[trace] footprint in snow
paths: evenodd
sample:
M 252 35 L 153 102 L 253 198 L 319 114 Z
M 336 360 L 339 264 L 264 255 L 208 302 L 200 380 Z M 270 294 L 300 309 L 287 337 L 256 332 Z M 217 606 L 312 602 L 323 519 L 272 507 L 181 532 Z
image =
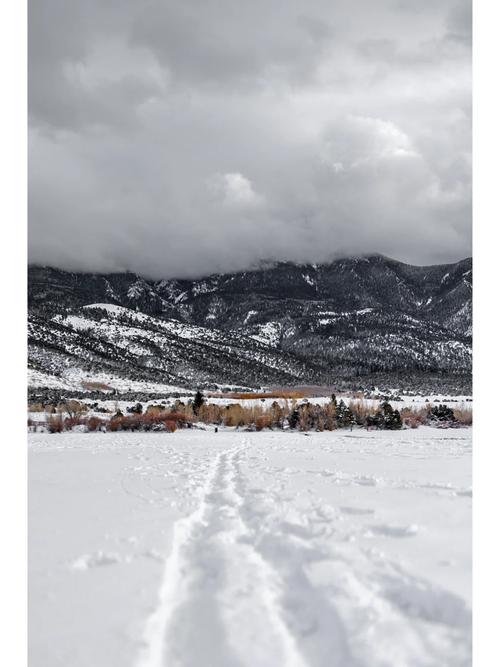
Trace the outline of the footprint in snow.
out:
M 370 531 L 376 534 L 391 537 L 402 538 L 414 536 L 418 534 L 419 529 L 418 525 L 414 524 L 406 526 L 398 526 L 383 524 L 381 525 L 376 525 L 370 526 Z
M 160 562 L 164 562 L 165 559 L 163 555 L 158 551 L 154 549 L 149 549 L 145 551 L 141 553 L 141 555 L 147 558 Z
M 71 569 L 79 571 L 87 570 L 93 568 L 120 563 L 122 560 L 118 554 L 114 553 L 108 553 L 101 551 L 99 551 L 93 554 L 84 554 L 71 563 Z
M 346 507 L 348 506 L 344 507 L 339 508 L 342 513 L 350 515 L 367 515 L 374 514 L 374 510 L 370 509 L 351 507 Z
M 380 482 L 376 478 L 365 476 L 354 477 L 354 483 L 364 486 L 375 486 Z

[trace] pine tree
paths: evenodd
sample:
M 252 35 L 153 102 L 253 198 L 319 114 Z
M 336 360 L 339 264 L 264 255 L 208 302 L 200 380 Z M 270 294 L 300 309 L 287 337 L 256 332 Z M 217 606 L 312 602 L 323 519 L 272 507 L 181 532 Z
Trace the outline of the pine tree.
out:
M 290 429 L 294 429 L 296 428 L 300 418 L 300 416 L 299 412 L 297 408 L 294 408 L 291 412 L 288 418 L 288 421 Z
M 193 411 L 195 415 L 198 415 L 199 411 L 201 407 L 204 403 L 205 401 L 202 393 L 198 390 L 195 396 L 193 403 Z
M 392 423 L 390 428 L 393 430 L 397 430 L 402 428 L 402 421 L 400 413 L 398 409 L 394 410 Z
M 455 422 L 456 420 L 453 410 L 446 405 L 441 404 L 439 405 L 434 405 L 430 412 L 430 416 L 431 420 L 442 422 Z
M 394 410 L 390 404 L 386 401 L 382 404 L 382 408 L 384 417 L 384 428 L 390 430 L 396 430 L 402 428 L 402 422 L 400 414 L 398 410 Z
M 336 420 L 336 424 L 338 428 L 346 428 L 351 426 L 354 422 L 354 417 L 352 412 L 349 407 L 345 404 L 343 400 L 341 399 L 336 408 L 336 414 L 335 412 Z
M 402 428 L 402 422 L 399 410 L 394 410 L 388 401 L 384 400 L 381 404 L 379 410 L 373 415 L 368 415 L 366 422 L 367 426 L 373 426 L 380 429 L 396 430 Z

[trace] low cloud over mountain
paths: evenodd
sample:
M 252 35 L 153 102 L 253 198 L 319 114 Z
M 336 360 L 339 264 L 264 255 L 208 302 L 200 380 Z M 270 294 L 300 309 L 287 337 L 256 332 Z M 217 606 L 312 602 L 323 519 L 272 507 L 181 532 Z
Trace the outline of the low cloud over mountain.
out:
M 30 3 L 29 47 L 30 169 L 29 216 L 30 261 L 76 270 L 116 271 L 128 269 L 153 278 L 190 277 L 244 269 L 266 259 L 321 263 L 341 254 L 380 252 L 419 264 L 455 261 L 471 253 L 470 107 L 470 7 L 464 0 L 405 2 L 362 0 L 358 3 L 294 0 L 287 3 L 177 0 L 140 2 L 91 0 L 77 3 L 50 0 Z

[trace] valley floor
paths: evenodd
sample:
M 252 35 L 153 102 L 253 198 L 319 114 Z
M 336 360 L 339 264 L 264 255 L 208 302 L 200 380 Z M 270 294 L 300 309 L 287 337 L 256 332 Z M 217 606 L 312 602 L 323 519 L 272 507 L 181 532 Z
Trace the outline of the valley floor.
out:
M 308 667 L 457 667 L 471 665 L 471 430 L 422 428 L 397 432 L 344 431 L 304 434 L 295 432 L 255 433 L 184 430 L 175 433 L 37 434 L 29 435 L 30 667 Z

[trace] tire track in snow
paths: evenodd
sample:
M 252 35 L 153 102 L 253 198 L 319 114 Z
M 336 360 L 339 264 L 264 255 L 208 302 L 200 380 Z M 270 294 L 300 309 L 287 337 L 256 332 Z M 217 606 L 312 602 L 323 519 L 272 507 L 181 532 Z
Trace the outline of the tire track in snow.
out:
M 281 578 L 254 548 L 248 528 L 243 521 L 239 509 L 243 501 L 236 491 L 234 458 L 248 445 L 245 441 L 243 445 L 218 454 L 208 474 L 200 504 L 194 513 L 175 522 L 172 548 L 166 563 L 157 608 L 148 620 L 144 633 L 145 647 L 138 659 L 137 667 L 198 667 L 203 664 L 215 667 L 278 667 L 307 667 L 282 617 L 279 601 L 283 594 Z

